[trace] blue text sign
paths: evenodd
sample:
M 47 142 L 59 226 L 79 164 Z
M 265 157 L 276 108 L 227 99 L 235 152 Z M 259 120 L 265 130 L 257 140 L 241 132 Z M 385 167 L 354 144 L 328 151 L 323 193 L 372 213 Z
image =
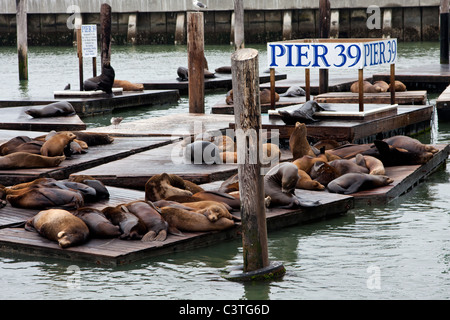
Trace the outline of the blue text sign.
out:
M 334 69 L 354 68 L 361 69 L 365 67 L 384 64 L 391 64 L 396 63 L 397 55 L 397 39 L 379 40 L 375 40 L 365 39 L 358 42 L 356 38 L 355 42 L 343 42 L 327 40 L 309 40 L 286 42 L 276 42 L 267 44 L 268 64 L 270 68 L 307 68 Z

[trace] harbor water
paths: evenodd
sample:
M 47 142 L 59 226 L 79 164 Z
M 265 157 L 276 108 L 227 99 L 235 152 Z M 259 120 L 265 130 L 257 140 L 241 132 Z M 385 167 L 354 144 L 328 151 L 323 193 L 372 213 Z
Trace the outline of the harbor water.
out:
M 344 216 L 269 232 L 269 256 L 272 261 L 282 261 L 287 271 L 282 280 L 247 284 L 230 282 L 222 277 L 228 268 L 242 265 L 242 245 L 240 240 L 229 241 L 210 247 L 155 257 L 124 266 L 110 267 L 44 258 L 0 253 L 0 299 L 140 299 L 247 300 L 260 299 L 283 300 L 328 299 L 450 299 L 450 172 L 448 168 L 442 168 L 411 191 L 386 205 L 358 206 Z M 15 48 L 0 47 L 0 99 L 51 97 L 54 91 L 63 89 L 67 83 L 78 89 L 78 62 L 75 48 L 45 47 L 29 47 L 29 82 L 19 82 L 17 72 L 17 56 Z M 176 77 L 176 67 L 187 65 L 186 46 L 125 46 L 113 47 L 112 64 L 116 71 L 116 78 L 138 82 Z M 399 43 L 397 70 L 439 62 L 439 43 Z M 178 104 L 120 112 L 126 122 L 171 113 L 187 112 L 188 99 L 183 95 Z M 450 123 L 441 122 L 434 116 L 432 130 L 418 137 L 423 143 L 450 143 Z M 206 56 L 211 69 L 230 64 L 231 46 L 206 46 Z M 110 114 L 83 119 L 90 128 L 109 125 Z M 225 98 L 225 91 L 213 91 L 206 95 L 207 113 L 211 106 Z M 260 52 L 261 73 L 267 68 L 265 46 L 255 46 Z M 93 69 L 90 61 L 85 61 L 85 76 Z M 298 71 L 287 71 L 289 78 L 295 78 Z M 330 78 L 341 76 L 330 71 Z M 382 68 L 366 72 L 389 71 Z M 429 100 L 434 103 L 435 95 Z

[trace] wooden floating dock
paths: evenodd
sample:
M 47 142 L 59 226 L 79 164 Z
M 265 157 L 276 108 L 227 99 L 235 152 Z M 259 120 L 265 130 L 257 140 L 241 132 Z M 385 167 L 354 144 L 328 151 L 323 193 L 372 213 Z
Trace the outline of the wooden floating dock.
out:
M 165 81 L 158 80 L 146 82 L 143 83 L 145 90 L 165 90 L 174 89 L 178 90 L 180 94 L 185 95 L 188 93 L 189 85 L 189 81 L 180 81 L 174 78 L 175 79 L 169 79 Z M 232 78 L 231 74 L 219 74 L 217 72 L 215 78 L 205 78 L 204 81 L 205 90 L 223 89 L 228 90 L 232 89 Z M 270 82 L 270 74 L 261 73 L 259 78 L 261 84 L 265 83 Z M 286 79 L 288 75 L 284 74 L 276 74 L 274 79 L 279 80 Z
M 436 108 L 438 115 L 439 119 L 450 119 L 450 86 L 448 86 L 441 94 L 437 99 L 436 102 Z
M 314 97 L 314 100 L 318 102 L 319 104 L 324 103 L 349 103 L 354 104 L 359 102 L 359 97 L 358 93 L 346 92 L 329 92 L 327 93 L 321 94 Z M 422 105 L 426 104 L 427 100 L 427 91 L 408 91 L 404 92 L 395 92 L 395 103 L 401 105 Z M 391 97 L 390 92 L 385 92 L 383 93 L 364 93 L 364 104 L 391 104 Z
M 57 243 L 49 241 L 35 232 L 30 232 L 22 228 L 12 227 L 17 223 L 24 222 L 39 211 L 13 208 L 9 205 L 0 210 L 0 251 L 8 253 L 21 254 L 37 258 L 51 258 L 114 266 L 127 264 L 144 259 L 164 254 L 184 251 L 213 245 L 229 240 L 240 238 L 240 224 L 236 223 L 235 227 L 219 232 L 183 232 L 184 236 L 169 235 L 164 242 L 144 242 L 137 240 L 103 239 L 90 239 L 86 244 L 61 250 Z M 283 209 L 268 209 L 266 213 L 268 230 L 275 230 L 280 228 L 345 214 L 349 209 L 353 208 L 353 197 L 331 194 L 325 198 L 317 193 L 307 191 L 298 194 L 301 196 L 322 201 L 322 205 L 315 208 L 300 208 L 291 210 Z M 90 205 L 99 209 L 108 206 L 131 201 L 144 199 L 144 192 L 110 187 L 108 186 L 111 196 L 109 200 Z M 238 216 L 240 213 L 232 213 Z
M 161 105 L 178 103 L 179 98 L 180 98 L 178 90 L 146 90 L 142 92 L 122 92 L 124 93 L 113 97 L 99 97 L 77 98 L 66 97 L 59 99 L 53 97 L 51 98 L 43 98 L 16 100 L 0 100 L 0 108 L 22 106 L 26 106 L 47 105 L 59 101 L 66 101 L 70 102 L 76 111 L 78 116 L 82 117 L 92 115 L 111 112 L 118 109 L 136 107 Z
M 373 141 L 375 137 L 378 133 L 383 133 L 385 137 L 396 135 L 410 135 L 418 133 L 431 128 L 431 122 L 433 111 L 433 106 L 428 105 L 402 106 L 397 107 L 398 111 L 396 115 L 380 118 L 368 120 L 343 120 L 338 117 L 325 119 L 313 123 L 307 124 L 308 137 L 313 141 L 328 139 L 333 139 L 339 141 L 347 141 L 353 143 L 365 143 Z M 282 139 L 289 139 L 295 125 L 288 125 L 277 115 L 262 115 L 262 121 L 263 129 L 271 130 L 278 129 Z M 338 112 L 342 112 L 351 111 L 356 113 L 359 107 L 359 104 L 323 104 L 323 106 Z M 366 104 L 364 110 L 369 111 L 373 108 L 378 108 L 386 105 Z M 234 122 L 229 125 L 234 128 Z M 295 106 L 286 108 L 295 108 Z
M 280 101 L 276 102 L 275 108 L 279 108 L 302 103 L 306 103 L 306 97 L 280 97 Z M 225 103 L 221 103 L 214 105 L 211 109 L 211 114 L 234 114 L 234 105 L 229 105 Z M 267 113 L 268 111 L 273 109 L 271 103 L 267 104 L 260 104 L 261 109 L 261 113 Z
M 86 124 L 82 121 L 78 115 L 63 117 L 34 118 L 24 112 L 30 107 L 9 107 L 0 109 L 2 113 L 0 120 L 0 129 L 30 131 L 46 131 L 48 132 L 52 130 L 59 131 L 80 131 L 86 129 Z M 39 106 L 35 106 L 32 108 L 39 108 Z

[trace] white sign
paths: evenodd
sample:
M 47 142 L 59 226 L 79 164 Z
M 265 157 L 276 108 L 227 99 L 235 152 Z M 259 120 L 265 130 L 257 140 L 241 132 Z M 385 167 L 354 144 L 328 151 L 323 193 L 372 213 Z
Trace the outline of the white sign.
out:
M 97 25 L 82 25 L 81 27 L 82 43 L 82 51 L 83 57 L 89 58 L 90 57 L 96 57 L 97 55 Z
M 392 64 L 396 63 L 397 55 L 397 39 L 379 40 L 375 40 L 365 39 L 360 41 L 350 42 L 329 41 L 325 39 L 322 43 L 319 38 L 318 40 L 308 40 L 300 41 L 267 43 L 267 49 L 268 63 L 270 68 L 314 68 L 329 69 L 334 68 L 338 69 L 349 68 L 354 68 L 361 69 L 365 67 L 384 64 Z

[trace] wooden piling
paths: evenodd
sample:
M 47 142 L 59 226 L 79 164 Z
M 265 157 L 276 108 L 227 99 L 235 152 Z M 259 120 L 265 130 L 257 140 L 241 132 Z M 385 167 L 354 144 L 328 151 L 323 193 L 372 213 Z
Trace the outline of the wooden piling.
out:
M 259 94 L 259 76 L 258 51 L 253 49 L 239 49 L 232 56 L 232 69 L 235 115 L 237 144 L 238 148 L 238 169 L 240 190 L 244 265 L 245 272 L 261 269 L 269 265 L 267 245 L 267 232 L 264 199 L 264 183 L 261 171 L 261 164 L 258 156 L 259 138 L 259 131 L 261 127 L 261 112 Z
M 311 99 L 310 92 L 311 92 L 310 85 L 310 70 L 311 69 L 307 68 L 305 70 L 305 85 L 306 97 L 306 101 L 309 101 Z
M 19 76 L 19 80 L 28 80 L 28 58 L 27 29 L 27 0 L 16 0 L 16 6 L 17 12 L 16 16 L 17 20 L 17 38 L 18 60 Z
M 449 0 L 441 0 L 440 11 L 440 64 L 449 64 Z
M 81 25 L 79 25 L 76 30 L 77 44 L 77 54 L 79 62 L 79 77 L 80 91 L 84 91 L 84 80 L 83 61 L 82 42 L 82 40 Z
M 364 88 L 363 84 L 364 80 L 363 73 L 363 69 L 358 69 L 358 81 L 359 105 L 359 112 L 363 112 L 364 110 Z
M 245 47 L 244 25 L 244 7 L 243 0 L 234 0 L 234 40 L 235 48 L 236 50 L 241 49 Z
M 330 20 L 331 16 L 330 1 L 328 0 L 319 0 L 319 28 L 320 38 L 329 38 L 330 34 Z M 329 74 L 328 69 L 319 69 L 319 93 L 324 93 L 328 92 L 329 82 Z
M 204 18 L 202 12 L 188 12 L 187 17 L 188 17 L 187 34 L 188 61 L 189 95 L 189 113 L 204 113 L 205 109 L 204 100 L 205 95 L 204 90 L 204 71 L 205 67 L 204 46 Z
M 394 105 L 395 103 L 395 64 L 391 64 L 390 67 L 390 85 L 391 101 L 391 105 Z
M 101 6 L 100 16 L 101 32 L 101 65 L 109 65 L 111 61 L 111 21 L 112 11 L 111 6 L 104 2 Z
M 275 109 L 276 105 L 275 96 L 275 70 L 274 68 L 270 68 L 270 94 L 271 108 L 274 109 Z

